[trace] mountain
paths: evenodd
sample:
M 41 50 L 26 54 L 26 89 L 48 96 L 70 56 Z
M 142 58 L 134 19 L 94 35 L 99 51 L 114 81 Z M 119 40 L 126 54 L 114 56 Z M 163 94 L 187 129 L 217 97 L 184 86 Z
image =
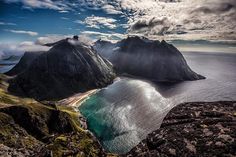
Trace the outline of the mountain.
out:
M 16 61 L 20 59 L 20 56 L 14 55 L 10 55 L 12 56 L 7 56 L 6 58 L 2 58 L 3 61 L 12 61 L 12 62 Z
M 58 42 L 48 51 L 39 55 L 38 57 L 34 59 L 28 68 L 23 72 L 18 75 L 9 82 L 9 86 L 8 90 L 13 94 L 21 96 L 32 97 L 38 100 L 47 100 L 64 98 L 76 93 L 80 92 L 84 92 L 91 89 L 104 87 L 113 82 L 114 77 L 115 79 L 115 74 L 111 63 L 99 55 L 94 49 L 89 46 L 82 44 L 75 39 L 71 39 L 67 38 Z
M 191 70 L 183 56 L 179 50 L 172 45 L 164 41 L 164 40 L 160 42 L 156 40 L 150 40 L 146 38 L 135 36 L 131 36 L 116 43 L 112 43 L 107 41 L 98 40 L 94 45 L 94 49 L 96 49 L 99 53 L 112 62 L 116 70 L 120 73 L 124 73 L 140 77 L 146 78 L 153 81 L 162 82 L 176 82 L 190 80 L 196 80 L 203 79 L 206 78 L 198 74 Z
M 9 56 L 5 57 L 7 58 L 0 58 L 0 65 L 4 66 L 7 65 L 5 66 L 10 65 L 14 65 L 18 63 L 21 57 L 22 56 L 18 56 L 13 55 Z
M 91 133 L 86 130 L 86 125 L 84 125 L 84 120 L 72 107 L 62 103 L 61 106 L 54 102 L 45 102 L 41 103 L 36 101 L 33 99 L 26 99 L 12 95 L 7 92 L 8 81 L 9 77 L 5 76 L 4 74 L 0 74 L 0 145 L 0 157 L 10 157 L 14 156 L 21 157 L 31 156 L 44 157 L 79 156 L 82 154 L 88 154 L 92 156 L 106 156 L 106 154 L 97 140 Z
M 104 57 L 111 61 L 113 61 L 113 59 L 112 59 L 114 56 L 116 46 L 117 47 L 119 47 L 119 42 L 117 43 L 112 43 L 109 41 L 107 41 L 99 39 L 100 40 L 98 40 L 94 43 L 93 48 L 98 51 L 98 53 L 102 55 Z
M 9 71 L 5 73 L 5 74 L 9 76 L 13 76 L 19 74 L 23 72 L 29 67 L 33 60 L 39 56 L 41 54 L 45 52 L 43 51 L 39 51 L 37 52 L 25 52 L 23 56 L 21 58 L 18 64 L 15 66 Z

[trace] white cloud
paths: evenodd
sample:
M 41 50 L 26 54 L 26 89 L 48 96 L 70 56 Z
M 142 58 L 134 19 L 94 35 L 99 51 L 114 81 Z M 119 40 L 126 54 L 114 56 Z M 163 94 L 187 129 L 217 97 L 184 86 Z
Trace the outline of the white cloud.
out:
M 98 29 L 103 28 L 115 29 L 117 26 L 116 21 L 118 20 L 111 18 L 107 17 L 91 16 L 89 17 L 87 17 L 84 21 L 85 24 L 87 24 L 87 27 L 96 28 Z
M 68 13 L 70 11 L 64 10 L 60 10 L 59 13 Z
M 49 43 L 53 43 L 63 39 L 70 38 L 71 38 L 75 35 L 70 34 L 66 35 L 58 34 L 48 34 L 48 35 L 37 38 L 38 39 L 34 42 L 39 45 L 43 45 Z M 78 41 L 87 45 L 91 45 L 92 41 L 92 40 L 89 36 L 85 34 L 82 34 L 78 36 L 80 38 L 77 40 L 80 40 Z
M 26 34 L 32 36 L 36 36 L 39 34 L 37 32 L 29 31 L 21 30 L 17 30 L 5 29 L 5 31 L 6 31 L 18 34 Z
M 236 40 L 236 0 L 228 0 L 224 1 L 218 0 L 184 0 L 175 2 L 150 0 L 121 0 L 121 7 L 126 10 L 134 12 L 132 15 L 127 17 L 130 28 L 127 32 L 131 34 L 134 33 L 143 35 L 151 37 L 169 39 L 184 39 L 199 40 L 197 39 L 214 40 L 224 39 L 231 40 Z
M 4 22 L 0 21 L 0 25 L 4 25 L 11 26 L 17 25 L 14 23 Z
M 179 39 L 183 38 L 186 39 L 221 40 L 236 40 L 236 1 L 234 0 L 163 0 L 115 0 L 111 1 L 105 0 L 80 0 L 84 6 L 90 9 L 96 9 L 94 10 L 102 9 L 110 14 L 121 14 L 127 18 L 128 22 L 129 29 L 127 33 L 132 34 L 139 34 L 147 36 L 151 36 L 156 38 L 175 39 Z M 91 26 L 96 28 L 100 27 L 92 23 Z
M 44 0 L 4 0 L 5 2 L 10 3 L 14 3 L 19 2 L 23 4 L 24 8 L 32 9 L 37 8 L 41 8 L 57 10 L 61 12 L 62 13 L 66 12 L 66 11 L 71 8 L 66 4 L 69 4 L 65 1 L 60 1 Z
M 75 20 L 74 23 L 83 24 L 84 24 L 86 23 L 80 20 Z
M 93 31 L 84 31 L 82 32 L 81 33 L 81 34 L 93 39 L 95 38 L 96 39 L 100 39 L 112 41 L 116 41 L 124 38 L 128 36 L 123 34 L 111 32 L 109 33 L 105 33 Z
M 24 41 L 26 42 L 18 43 L 0 43 L 0 59 L 4 57 L 4 58 L 8 57 L 12 55 L 17 55 L 15 56 L 22 55 L 24 52 L 29 51 L 46 51 L 50 48 L 48 47 L 36 44 L 34 42 L 28 41 Z
M 109 14 L 123 14 L 122 11 L 121 11 L 112 5 L 108 4 L 104 4 L 106 5 L 102 6 L 103 11 L 104 10 Z
M 66 38 L 72 37 L 74 35 L 68 35 L 54 34 L 48 34 L 48 35 L 40 37 L 38 37 L 35 43 L 41 45 L 43 45 L 49 43 L 53 43 Z
M 21 51 L 25 51 L 23 52 L 28 51 L 46 51 L 50 48 L 48 47 L 36 44 L 35 42 L 29 41 L 23 41 L 25 42 L 21 42 L 18 46 L 18 49 Z
M 4 0 L 7 2 L 21 2 L 25 7 L 34 8 L 45 8 L 57 10 L 60 12 L 68 12 L 69 10 L 78 11 L 85 9 L 103 10 L 109 14 L 120 14 L 128 20 L 127 25 L 129 28 L 127 32 L 129 34 L 141 34 L 150 37 L 170 39 L 179 39 L 183 38 L 186 39 L 225 40 L 236 40 L 236 0 L 156 0 L 75 0 L 71 1 L 61 0 Z M 118 21 L 109 17 L 92 16 L 85 19 L 85 21 L 76 21 L 77 23 L 86 24 L 90 27 L 99 29 L 100 28 L 116 29 Z
M 61 17 L 61 19 L 65 20 L 69 20 L 69 18 L 65 17 Z

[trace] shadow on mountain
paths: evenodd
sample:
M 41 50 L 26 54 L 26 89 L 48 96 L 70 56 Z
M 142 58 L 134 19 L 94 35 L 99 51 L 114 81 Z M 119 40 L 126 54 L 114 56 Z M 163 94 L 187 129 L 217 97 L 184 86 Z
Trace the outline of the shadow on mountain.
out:
M 24 57 L 22 59 L 15 69 L 19 66 L 19 69 L 26 69 L 23 71 L 19 70 L 13 70 L 7 73 L 14 74 L 18 74 L 16 77 L 9 81 L 9 86 L 8 90 L 12 93 L 19 96 L 36 98 L 34 99 L 39 100 L 51 100 L 65 98 L 75 93 L 81 92 L 85 92 L 92 89 L 105 87 L 113 82 L 114 77 L 115 79 L 115 74 L 111 63 L 102 57 L 95 51 L 89 46 L 87 46 L 79 42 L 75 38 L 71 39 L 67 38 L 56 43 L 53 46 L 50 50 L 37 56 L 35 54 L 30 57 L 31 59 Z M 22 60 L 27 58 L 27 61 Z M 26 54 L 27 57 L 30 54 Z
M 157 82 L 173 82 L 190 81 L 202 79 L 206 78 L 198 74 L 191 70 L 183 56 L 179 50 L 172 45 L 164 41 L 164 40 L 160 42 L 156 40 L 148 40 L 150 39 L 135 36 L 133 37 L 131 36 L 116 43 L 112 43 L 108 41 L 99 40 L 94 44 L 94 48 L 103 56 L 112 62 L 117 72 L 121 74 L 126 73 L 134 76 L 146 78 L 146 79 Z

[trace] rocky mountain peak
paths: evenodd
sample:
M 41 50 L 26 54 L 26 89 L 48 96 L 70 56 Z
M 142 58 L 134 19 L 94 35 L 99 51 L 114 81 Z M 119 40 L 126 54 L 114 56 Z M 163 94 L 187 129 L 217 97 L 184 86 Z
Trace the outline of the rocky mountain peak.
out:
M 64 98 L 74 93 L 80 92 L 84 92 L 91 89 L 104 87 L 113 82 L 114 77 L 115 79 L 115 74 L 113 70 L 112 64 L 101 56 L 92 48 L 81 43 L 73 38 L 64 39 L 53 44 L 52 48 L 48 51 L 42 54 L 35 58 L 27 69 L 22 73 L 18 75 L 10 81 L 9 91 L 15 94 L 28 97 L 32 97 L 36 99 L 42 100 L 47 99 L 55 99 Z

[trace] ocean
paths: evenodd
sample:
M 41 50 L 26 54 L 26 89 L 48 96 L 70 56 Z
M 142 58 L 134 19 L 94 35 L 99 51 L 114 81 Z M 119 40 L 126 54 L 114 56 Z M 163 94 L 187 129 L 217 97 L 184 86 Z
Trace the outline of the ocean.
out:
M 107 151 L 114 153 L 122 154 L 127 152 L 135 146 L 151 132 L 159 128 L 165 115 L 175 106 L 184 102 L 190 102 L 236 100 L 236 53 L 190 52 L 184 52 L 183 54 L 189 66 L 196 72 L 206 77 L 206 80 L 189 81 L 173 84 L 153 83 L 146 80 L 136 79 L 124 77 L 117 78 L 114 83 L 96 93 L 86 100 L 79 108 L 80 111 L 87 119 L 89 130 L 93 132 Z

